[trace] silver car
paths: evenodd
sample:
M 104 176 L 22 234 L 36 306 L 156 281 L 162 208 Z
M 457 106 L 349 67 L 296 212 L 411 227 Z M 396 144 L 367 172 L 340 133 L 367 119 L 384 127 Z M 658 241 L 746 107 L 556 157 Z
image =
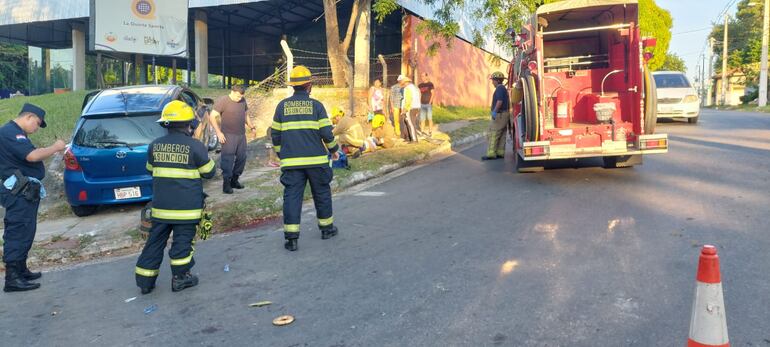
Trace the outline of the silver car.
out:
M 700 109 L 700 100 L 696 91 L 684 73 L 677 71 L 659 71 L 652 74 L 657 88 L 657 99 L 658 119 L 687 119 L 689 123 L 693 124 L 697 123 Z

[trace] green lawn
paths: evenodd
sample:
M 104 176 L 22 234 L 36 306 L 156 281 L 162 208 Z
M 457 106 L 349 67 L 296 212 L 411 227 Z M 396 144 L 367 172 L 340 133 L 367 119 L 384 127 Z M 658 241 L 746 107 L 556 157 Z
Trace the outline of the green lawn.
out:
M 489 109 L 484 107 L 470 107 L 472 108 L 453 106 L 435 106 L 433 110 L 433 118 L 435 123 L 439 124 L 462 120 L 473 120 L 488 119 L 490 115 Z

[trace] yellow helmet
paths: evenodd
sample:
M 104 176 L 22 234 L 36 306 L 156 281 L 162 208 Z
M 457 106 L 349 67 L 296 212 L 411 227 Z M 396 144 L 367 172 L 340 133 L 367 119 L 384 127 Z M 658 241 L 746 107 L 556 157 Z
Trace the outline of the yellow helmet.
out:
M 502 80 L 506 79 L 505 74 L 499 71 L 495 71 L 490 75 L 490 79 L 497 79 Z
M 332 119 L 342 117 L 345 115 L 344 111 L 340 108 L 336 106 L 334 107 L 333 107 L 331 111 L 331 115 Z
M 182 101 L 175 100 L 170 102 L 164 107 L 160 119 L 157 121 L 160 123 L 169 123 L 192 122 L 195 118 L 193 109 L 189 105 Z
M 385 116 L 381 114 L 377 114 L 373 117 L 372 122 L 372 128 L 375 129 L 382 127 L 385 124 L 386 120 Z
M 290 86 L 301 86 L 311 82 L 312 75 L 309 69 L 302 65 L 298 65 L 293 68 L 290 74 L 290 80 L 287 84 Z

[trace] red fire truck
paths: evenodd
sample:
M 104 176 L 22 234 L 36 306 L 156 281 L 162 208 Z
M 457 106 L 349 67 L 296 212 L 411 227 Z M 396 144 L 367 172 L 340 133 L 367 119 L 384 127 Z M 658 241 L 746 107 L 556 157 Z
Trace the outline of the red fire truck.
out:
M 640 37 L 638 0 L 567 0 L 540 6 L 519 34 L 510 31 L 514 41 L 515 55 L 509 69 L 508 85 L 514 104 L 511 131 L 516 154 L 515 158 L 518 172 L 542 171 L 545 161 L 575 158 L 601 157 L 606 168 L 635 166 L 642 163 L 642 155 L 668 152 L 668 135 L 654 133 L 657 118 L 655 84 L 645 63 L 653 56 L 643 48 L 655 46 L 655 40 Z

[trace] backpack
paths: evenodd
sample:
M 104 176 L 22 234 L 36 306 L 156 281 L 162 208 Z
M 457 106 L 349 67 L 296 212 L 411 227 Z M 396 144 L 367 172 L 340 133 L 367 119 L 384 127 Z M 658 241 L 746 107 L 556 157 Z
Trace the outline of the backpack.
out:
M 351 168 L 348 162 L 348 158 L 346 154 L 342 151 L 338 151 L 339 155 L 339 159 L 332 162 L 332 168 L 335 169 L 345 169 L 350 170 Z

